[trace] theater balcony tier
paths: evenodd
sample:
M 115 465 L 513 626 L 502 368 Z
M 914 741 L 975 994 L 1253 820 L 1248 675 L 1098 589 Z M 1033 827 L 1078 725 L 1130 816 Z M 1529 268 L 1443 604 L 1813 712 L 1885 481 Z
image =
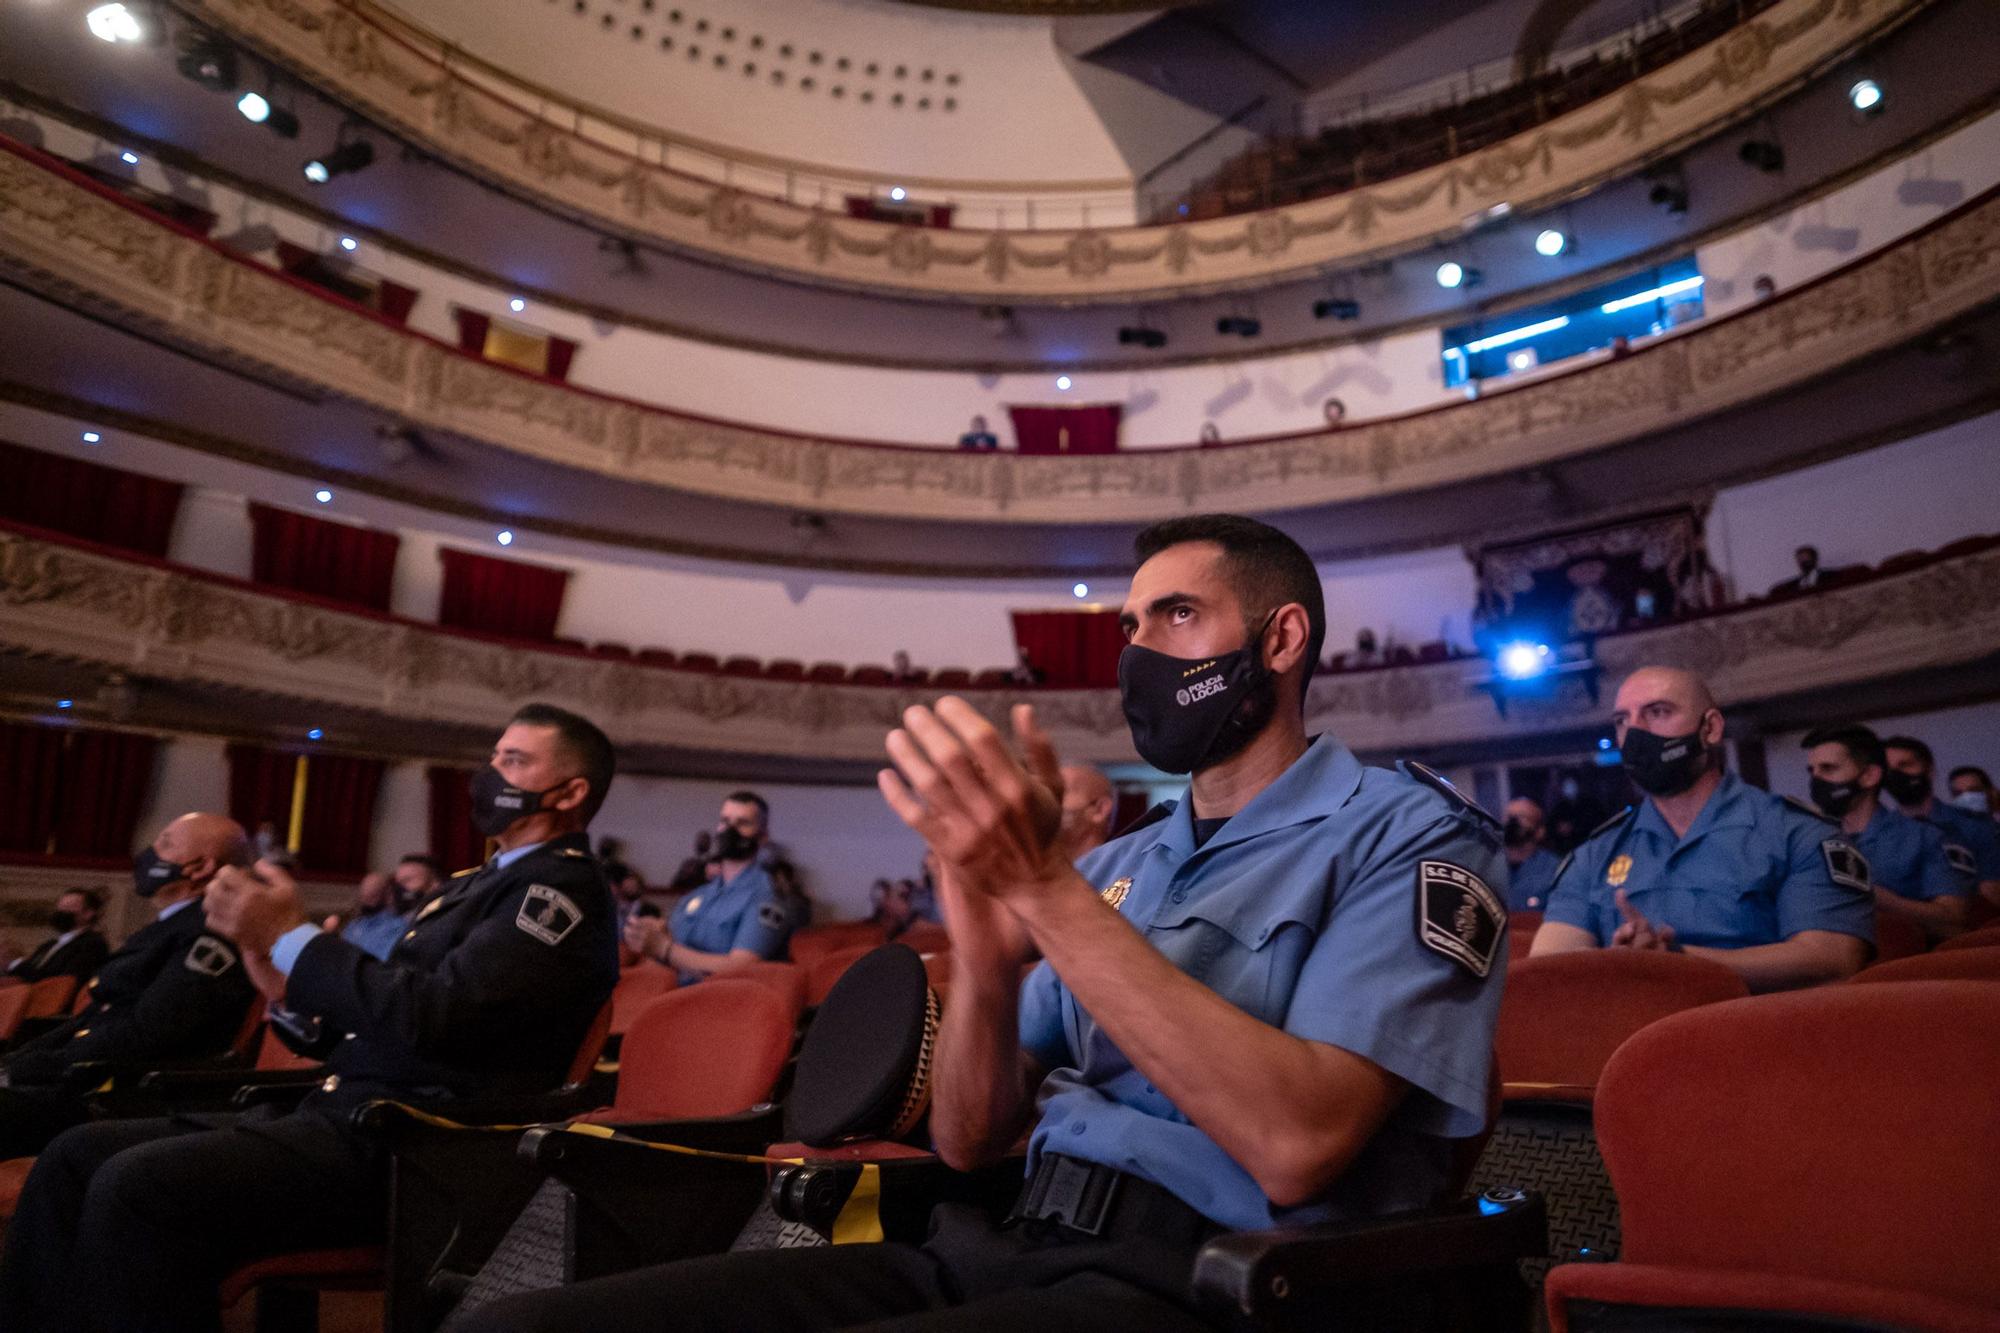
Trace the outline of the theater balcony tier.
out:
M 570 705 L 601 721 L 643 768 L 686 769 L 691 755 L 736 762 L 782 757 L 796 774 L 865 776 L 906 704 L 935 696 L 935 690 L 720 675 L 480 636 L 395 617 L 365 613 L 26 530 L 0 528 L 0 694 L 23 704 L 54 677 L 78 678 L 79 665 L 120 672 L 137 686 L 141 714 L 154 725 L 242 732 L 256 718 L 325 719 L 329 743 L 366 746 L 378 753 L 474 758 L 486 752 L 495 722 L 529 697 Z M 1703 617 L 1599 638 L 1594 655 L 1604 687 L 1641 664 L 1675 664 L 1703 672 L 1734 717 L 1778 720 L 1804 702 L 1861 702 L 1870 689 L 1890 689 L 1905 704 L 1989 684 L 2000 655 L 2000 544 L 1976 538 L 1933 553 L 1894 557 L 1868 577 L 1798 598 L 1747 604 Z M 1491 666 L 1481 658 L 1323 675 L 1310 687 L 1308 723 L 1371 756 L 1493 754 L 1531 744 L 1576 743 L 1605 730 L 1609 693 L 1593 699 L 1584 673 L 1566 677 L 1544 697 L 1515 698 L 1503 715 L 1486 688 Z M 1133 762 L 1117 691 L 989 688 L 962 692 L 997 722 L 1015 701 L 1032 701 L 1063 755 L 1082 761 Z
M 1258 212 L 1153 226 L 1020 230 L 934 229 L 852 217 L 774 197 L 742 182 L 786 177 L 767 163 L 745 162 L 724 183 L 674 168 L 671 138 L 470 62 L 448 45 L 366 0 L 189 0 L 179 7 L 430 152 L 506 189 L 617 232 L 744 268 L 819 283 L 909 295 L 998 301 L 1077 300 L 1242 289 L 1459 236 L 1467 220 L 1502 205 L 1520 211 L 1563 200 L 1679 149 L 1751 114 L 1924 8 L 1924 0 L 1782 0 L 1700 47 L 1595 99 L 1489 146 L 1348 191 Z
M 934 573 L 1110 568 L 1124 562 L 1132 525 L 1192 510 L 1229 509 L 1277 516 L 1319 556 L 1434 545 L 1614 509 L 1855 449 L 1992 400 L 1996 371 L 1978 333 L 2000 310 L 2000 196 L 1980 195 L 1928 227 L 1814 282 L 1732 315 L 1693 324 L 1642 349 L 1467 402 L 1313 433 L 1203 449 L 1148 449 L 1088 457 L 961 453 L 800 436 L 679 414 L 578 389 L 472 357 L 182 231 L 35 152 L 0 139 L 0 267 L 22 290 L 4 297 L 13 319 L 57 321 L 22 339 L 6 373 L 10 392 L 54 394 L 175 424 L 238 456 L 298 449 L 287 466 L 323 476 L 377 450 L 370 432 L 386 418 L 462 443 L 480 466 L 432 480 L 436 501 L 554 529 L 716 556 Z M 221 398 L 196 391 L 187 356 L 220 370 Z M 814 549 L 800 537 L 799 516 L 834 527 L 839 539 Z M 1529 495 L 1534 479 L 1573 507 L 1554 516 Z M 370 476 L 341 472 L 344 484 L 371 485 Z M 118 382 L 113 398 L 95 396 L 110 375 Z

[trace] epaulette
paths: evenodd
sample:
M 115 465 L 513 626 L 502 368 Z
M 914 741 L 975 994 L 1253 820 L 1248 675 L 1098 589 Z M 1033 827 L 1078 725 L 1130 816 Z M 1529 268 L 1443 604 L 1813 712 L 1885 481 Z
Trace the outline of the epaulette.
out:
M 1780 800 L 1794 810 L 1818 821 L 1837 825 L 1840 821 L 1820 810 L 1816 807 L 1791 795 L 1781 795 Z
M 455 879 L 472 875 L 478 872 L 484 865 L 468 867 L 454 872 L 447 878 Z
M 1584 836 L 1583 842 L 1587 842 L 1601 834 L 1614 828 L 1633 814 L 1636 807 L 1632 806 L 1627 806 L 1604 821 Z
M 1168 800 L 1158 803 L 1113 835 L 1114 838 L 1122 837 L 1160 822 L 1170 816 L 1177 807 L 1177 801 Z
M 1406 774 L 1441 794 L 1460 812 L 1470 814 L 1491 827 L 1494 832 L 1503 831 L 1503 824 L 1487 811 L 1467 798 L 1448 780 L 1426 765 L 1416 761 L 1404 760 L 1399 762 L 1399 766 Z
M 576 859 L 592 859 L 592 854 L 586 850 L 565 847 L 557 850 L 556 854 L 562 857 Z

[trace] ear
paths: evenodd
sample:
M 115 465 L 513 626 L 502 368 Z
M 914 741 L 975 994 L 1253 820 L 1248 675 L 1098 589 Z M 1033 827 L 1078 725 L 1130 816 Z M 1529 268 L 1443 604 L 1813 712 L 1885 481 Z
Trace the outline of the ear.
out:
M 204 884 L 211 879 L 220 868 L 220 863 L 214 856 L 204 855 L 182 862 L 183 880 L 198 885 Z
M 1710 747 L 1718 746 L 1722 743 L 1726 730 L 1726 723 L 1719 709 L 1711 709 L 1702 724 L 1702 737 L 1704 744 Z
M 1288 603 L 1278 609 L 1264 635 L 1265 662 L 1274 675 L 1283 676 L 1303 661 L 1310 639 L 1310 621 L 1305 608 L 1297 603 Z
M 564 794 L 545 804 L 544 808 L 562 811 L 578 809 L 588 797 L 590 786 L 589 779 L 579 776 L 567 781 L 564 785 L 566 789 Z

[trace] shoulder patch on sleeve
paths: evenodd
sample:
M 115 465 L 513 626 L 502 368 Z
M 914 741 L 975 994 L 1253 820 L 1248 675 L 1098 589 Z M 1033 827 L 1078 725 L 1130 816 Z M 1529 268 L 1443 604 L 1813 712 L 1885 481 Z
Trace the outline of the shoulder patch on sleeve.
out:
M 537 940 L 552 946 L 560 943 L 581 921 L 583 913 L 574 901 L 559 890 L 539 883 L 528 888 L 516 920 L 517 927 Z
M 1614 828 L 1633 815 L 1635 807 L 1627 806 L 1616 813 L 1591 830 L 1585 837 L 1585 842 L 1601 834 Z
M 1780 798 L 1784 803 L 1795 811 L 1822 823 L 1835 824 L 1837 821 L 1816 807 L 1791 795 L 1782 795 Z
M 205 934 L 196 938 L 184 961 L 188 970 L 213 978 L 221 977 L 237 964 L 238 956 L 234 947 L 217 937 Z
M 782 905 L 775 901 L 766 901 L 757 908 L 757 917 L 760 924 L 771 930 L 783 930 L 787 922 L 787 915 Z
M 1864 855 L 1854 846 L 1840 838 L 1829 838 L 1822 841 L 1821 846 L 1829 875 L 1835 884 L 1856 892 L 1866 894 L 1872 893 L 1872 871 Z
M 1422 860 L 1417 866 L 1417 933 L 1420 944 L 1454 962 L 1476 977 L 1485 978 L 1491 972 L 1508 916 L 1500 899 L 1475 873 L 1446 861 Z
M 1498 832 L 1503 826 L 1491 814 L 1467 798 L 1450 782 L 1428 766 L 1416 761 L 1402 760 L 1398 765 L 1406 774 L 1441 794 L 1460 812 L 1472 815 Z
M 1960 875 L 1969 876 L 1976 876 L 1977 867 L 1976 858 L 1970 848 L 1962 844 L 1954 842 L 1946 842 L 1944 846 L 1945 857 L 1953 870 Z

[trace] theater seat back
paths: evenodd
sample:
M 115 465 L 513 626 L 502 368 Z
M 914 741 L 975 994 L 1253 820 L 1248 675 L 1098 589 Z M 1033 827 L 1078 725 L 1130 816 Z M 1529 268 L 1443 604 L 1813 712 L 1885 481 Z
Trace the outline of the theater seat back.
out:
M 2000 987 L 1978 982 L 1912 982 L 1889 985 L 1835 986 L 1694 1009 L 1651 1025 L 1621 1048 L 1604 1071 L 1597 1102 L 1598 1139 L 1622 1207 L 1626 1260 L 1635 1265 L 1760 1273 L 1780 1280 L 1826 1278 L 1965 1301 L 2000 1310 L 2000 1219 L 2000 1151 Z
M 29 997 L 26 1009 L 22 1016 L 23 1021 L 55 1017 L 65 1013 L 78 990 L 79 982 L 73 975 L 48 976 L 29 986 Z
M 1954 951 L 1938 951 L 1865 968 L 1850 979 L 1848 984 L 1872 984 L 1915 981 L 1950 980 L 2000 982 L 2000 949 L 1966 949 Z
M 33 987 L 25 984 L 0 988 L 0 1041 L 11 1039 L 22 1023 L 31 1000 Z
M 623 1038 L 617 1094 L 609 1116 L 593 1117 L 617 1121 L 684 1119 L 731 1115 L 748 1109 L 770 1096 L 792 1044 L 794 1016 L 775 990 L 756 981 L 720 976 L 666 993 L 645 1007 Z
M 627 1031 L 643 1009 L 661 995 L 676 988 L 678 980 L 673 970 L 655 962 L 647 961 L 622 971 L 613 993 L 613 1014 L 610 1031 L 621 1035 Z
M 1508 1099 L 1587 1099 L 1608 1059 L 1629 1037 L 1656 1020 L 1693 1007 L 1747 996 L 1745 983 L 1722 964 L 1688 955 L 1605 949 L 1558 954 L 1524 960 L 1509 969 L 1496 1035 L 1499 1066 Z
M 1969 932 L 1942 941 L 1937 947 L 1938 952 L 1953 952 L 1961 950 L 2000 947 L 2000 926 L 1992 926 Z
M 1879 964 L 1922 954 L 1930 945 L 1922 927 L 1907 918 L 1877 910 L 1874 921 L 1875 947 L 1874 961 Z

